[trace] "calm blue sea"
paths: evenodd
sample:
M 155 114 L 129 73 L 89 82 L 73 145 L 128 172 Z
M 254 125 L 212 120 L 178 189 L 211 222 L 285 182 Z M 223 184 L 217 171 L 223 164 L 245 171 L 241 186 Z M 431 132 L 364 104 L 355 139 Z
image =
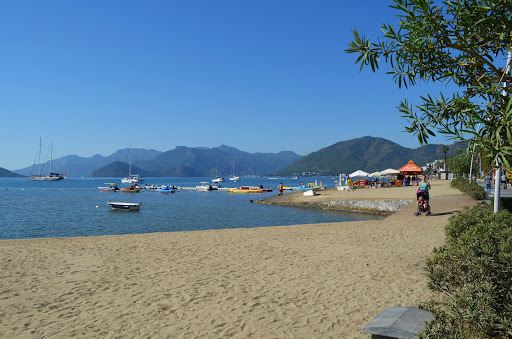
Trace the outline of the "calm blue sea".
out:
M 98 188 L 108 182 L 116 182 L 120 188 L 130 186 L 120 183 L 120 178 L 94 178 L 78 179 L 70 178 L 56 182 L 38 182 L 25 178 L 0 178 L 0 239 L 11 239 L 84 236 L 186 231 L 215 229 L 244 228 L 377 219 L 382 217 L 372 215 L 303 209 L 249 203 L 249 200 L 257 200 L 277 194 L 276 188 L 279 183 L 292 186 L 317 180 L 334 188 L 334 178 L 302 178 L 298 180 L 289 178 L 244 178 L 238 183 L 227 182 L 222 184 L 228 187 L 237 187 L 243 185 L 261 185 L 274 188 L 274 192 L 262 194 L 230 194 L 225 191 L 214 191 L 206 192 L 179 190 L 173 194 L 163 194 L 143 189 L 141 193 L 101 192 Z M 212 178 L 146 178 L 144 183 L 158 185 L 195 186 L 202 181 L 210 181 Z M 121 212 L 111 211 L 107 201 L 134 202 L 142 202 L 141 212 Z

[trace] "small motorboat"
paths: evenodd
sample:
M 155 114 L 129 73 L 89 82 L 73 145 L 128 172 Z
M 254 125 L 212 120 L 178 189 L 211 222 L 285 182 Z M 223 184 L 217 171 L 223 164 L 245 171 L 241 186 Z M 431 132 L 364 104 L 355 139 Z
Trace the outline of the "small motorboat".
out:
M 99 190 L 103 192 L 116 192 L 120 190 L 116 183 L 105 183 L 105 185 L 109 185 L 110 186 L 102 187 L 98 187 Z
M 135 203 L 117 202 L 108 202 L 112 210 L 121 211 L 139 211 L 142 204 L 142 202 L 140 203 Z
M 209 191 L 213 190 L 212 184 L 211 186 L 208 182 L 201 182 L 201 184 L 196 186 L 196 189 L 203 192 Z
M 166 187 L 162 187 L 154 190 L 154 192 L 161 193 L 174 193 L 175 191 L 175 189 L 174 189 L 169 186 L 164 186 Z
M 319 186 L 316 181 L 313 185 L 313 183 L 308 183 L 307 185 L 301 184 L 300 186 L 296 186 L 291 189 L 294 191 L 306 191 L 314 189 L 315 190 L 325 190 L 327 187 L 327 185 L 323 185 L 321 182 Z
M 132 186 L 128 188 L 123 188 L 122 187 L 121 192 L 126 193 L 139 193 L 141 189 L 140 188 L 140 187 L 134 185 L 130 185 Z

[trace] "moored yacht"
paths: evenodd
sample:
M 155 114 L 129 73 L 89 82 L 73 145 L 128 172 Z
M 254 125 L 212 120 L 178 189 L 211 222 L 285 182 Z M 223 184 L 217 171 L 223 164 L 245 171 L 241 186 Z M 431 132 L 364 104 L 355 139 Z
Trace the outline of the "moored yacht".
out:
M 214 183 L 225 182 L 225 179 L 222 177 L 216 177 L 218 178 L 212 179 L 213 184 Z
M 128 156 L 129 168 L 129 176 L 126 178 L 122 178 L 121 181 L 123 183 L 127 183 L 132 184 L 137 183 L 141 183 L 145 180 L 138 174 L 131 174 L 131 168 L 132 164 L 131 155 L 131 143 L 130 145 Z
M 52 172 L 52 168 L 53 148 L 53 144 L 51 144 L 50 149 L 50 173 L 47 175 L 42 175 L 41 173 L 44 166 L 45 165 L 41 166 L 41 137 L 40 140 L 40 144 L 38 154 L 39 158 L 39 162 L 38 166 L 39 170 L 37 175 L 30 175 L 30 179 L 34 181 L 57 181 L 65 179 L 65 175 L 57 173 Z M 35 162 L 33 167 L 34 169 L 35 164 Z

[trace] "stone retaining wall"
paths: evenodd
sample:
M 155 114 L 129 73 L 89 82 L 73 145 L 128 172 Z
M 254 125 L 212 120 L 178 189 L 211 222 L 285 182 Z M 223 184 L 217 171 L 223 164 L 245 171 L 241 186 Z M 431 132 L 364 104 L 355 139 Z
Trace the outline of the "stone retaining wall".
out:
M 353 211 L 377 213 L 393 213 L 401 209 L 413 201 L 414 200 L 361 200 L 323 201 L 311 201 L 297 202 L 273 200 L 260 200 L 255 203 L 265 204 L 297 207 L 336 210 Z

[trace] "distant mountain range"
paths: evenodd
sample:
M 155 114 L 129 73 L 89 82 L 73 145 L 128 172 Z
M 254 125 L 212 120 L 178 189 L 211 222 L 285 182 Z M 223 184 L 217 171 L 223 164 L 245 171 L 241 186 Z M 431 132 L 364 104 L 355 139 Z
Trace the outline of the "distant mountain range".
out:
M 351 172 L 360 169 L 370 172 L 391 168 L 397 169 L 412 160 L 419 166 L 445 157 L 440 145 L 432 144 L 413 149 L 404 147 L 385 139 L 366 136 L 365 137 L 339 142 L 303 157 L 291 151 L 275 153 L 248 153 L 226 145 L 210 148 L 203 147 L 195 148 L 181 146 L 166 152 L 142 149 L 131 149 L 132 172 L 147 177 L 184 177 L 213 176 L 217 175 L 227 177 L 231 175 L 234 167 L 237 176 L 250 176 L 273 175 L 282 176 L 301 175 L 334 175 Z M 71 155 L 53 160 L 53 171 L 65 174 L 69 177 L 127 177 L 129 166 L 127 162 L 129 149 L 122 149 L 106 157 L 97 154 L 88 158 Z M 18 173 L 0 171 L 0 176 L 8 176 L 31 175 L 32 166 L 14 171 Z M 447 156 L 453 155 L 456 147 L 451 146 Z M 49 164 L 45 164 L 44 174 L 48 172 Z
M 23 175 L 16 173 L 15 173 L 8 170 L 0 167 L 0 177 L 19 177 Z
M 121 149 L 106 157 L 97 154 L 91 157 L 81 157 L 74 155 L 63 156 L 62 158 L 54 159 L 52 165 L 53 171 L 64 174 L 68 177 L 89 177 L 91 173 L 99 168 L 117 161 L 127 162 L 128 158 L 129 148 Z M 151 149 L 150 150 L 142 149 L 131 149 L 131 156 L 133 161 L 141 160 L 147 160 L 155 157 L 161 154 L 162 152 Z M 25 175 L 30 175 L 33 170 L 35 175 L 38 170 L 37 165 L 33 168 L 32 166 L 16 170 L 15 172 Z M 45 174 L 49 172 L 49 162 L 47 162 L 41 172 Z M 128 173 L 128 166 L 125 173 L 118 176 L 126 176 Z
M 340 142 L 324 148 L 310 154 L 300 159 L 283 170 L 275 172 L 274 175 L 285 176 L 296 175 L 300 175 L 304 176 L 304 173 L 314 172 L 317 175 L 335 175 L 343 173 L 350 173 L 360 169 L 369 173 L 390 168 L 397 169 L 405 165 L 409 160 L 413 160 L 415 164 L 421 167 L 430 162 L 444 158 L 444 153 L 440 150 L 443 145 L 435 144 L 429 144 L 415 149 L 407 148 L 385 139 L 367 136 L 365 137 Z M 452 156 L 457 148 L 466 149 L 462 146 L 456 147 L 452 145 L 447 153 L 447 157 Z
M 183 177 L 206 176 L 214 176 L 216 173 L 221 176 L 228 176 L 232 174 L 234 165 L 236 175 L 241 176 L 261 175 L 280 170 L 290 165 L 301 157 L 295 153 L 290 151 L 275 153 L 252 153 L 244 152 L 232 147 L 222 145 L 218 147 L 210 148 L 203 147 L 195 148 L 181 146 L 166 152 L 162 152 L 154 150 L 136 149 L 131 149 L 132 173 L 148 177 L 163 177 L 178 176 Z M 96 155 L 88 158 L 71 155 L 53 160 L 52 168 L 56 172 L 65 174 L 69 177 L 123 177 L 128 175 L 129 166 L 127 162 L 129 149 L 121 149 L 107 157 Z M 15 171 L 21 174 L 30 175 L 33 170 L 32 166 Z M 46 163 L 42 172 L 46 173 L 50 163 Z
M 301 157 L 295 153 L 290 151 L 275 153 L 248 153 L 229 146 L 222 145 L 214 148 L 195 148 L 180 146 L 172 150 L 162 153 L 151 159 L 134 161 L 132 165 L 132 172 L 145 176 L 162 177 L 171 177 L 175 176 L 186 177 L 209 176 L 230 176 L 233 172 L 233 166 L 236 176 L 256 176 L 280 170 L 290 165 Z M 114 163 L 98 169 L 91 173 L 91 177 L 127 176 L 127 163 Z

